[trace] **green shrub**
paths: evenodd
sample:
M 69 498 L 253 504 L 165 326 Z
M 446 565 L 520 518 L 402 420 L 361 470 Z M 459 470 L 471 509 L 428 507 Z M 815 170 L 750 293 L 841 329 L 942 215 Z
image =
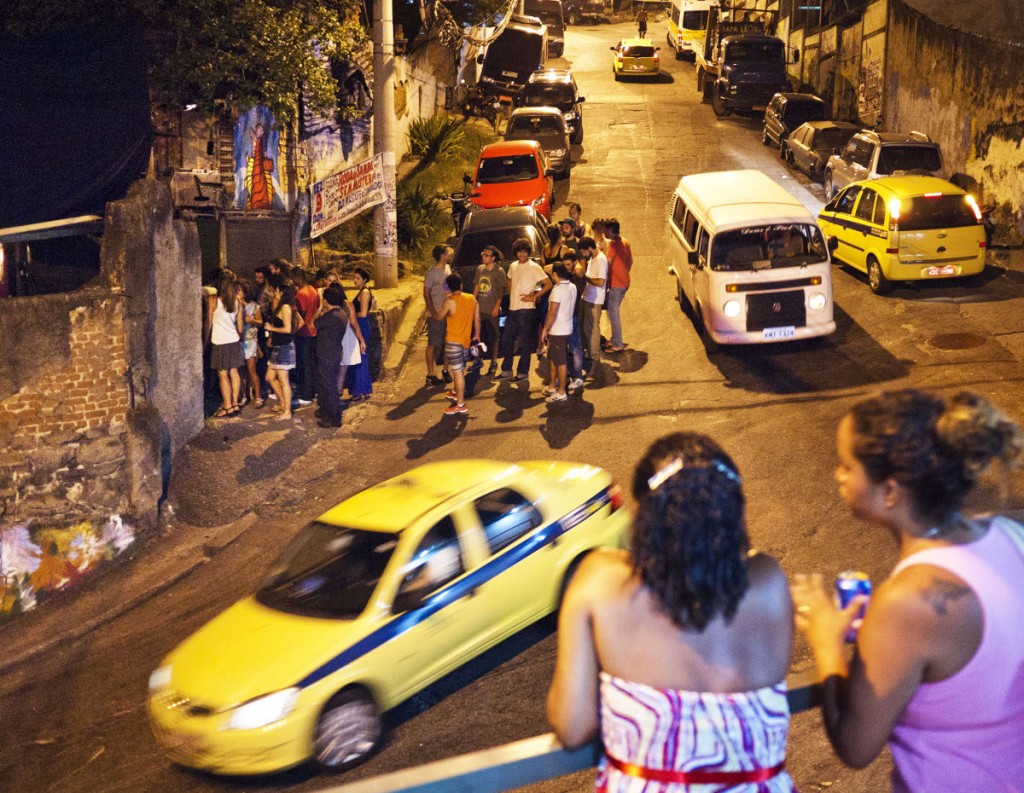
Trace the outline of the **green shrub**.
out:
M 396 199 L 398 243 L 405 251 L 422 251 L 426 245 L 433 243 L 439 226 L 445 221 L 444 207 L 439 199 L 419 185 L 411 186 L 404 183 L 399 186 Z
M 408 133 L 411 153 L 421 157 L 424 163 L 454 159 L 461 154 L 465 138 L 464 122 L 460 119 L 450 116 L 436 115 L 428 118 L 415 119 L 410 124 Z

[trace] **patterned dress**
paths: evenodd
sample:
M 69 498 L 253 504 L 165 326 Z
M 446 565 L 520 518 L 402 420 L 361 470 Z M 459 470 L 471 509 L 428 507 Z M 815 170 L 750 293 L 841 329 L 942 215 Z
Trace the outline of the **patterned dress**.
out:
M 784 760 L 789 726 L 789 714 L 785 682 L 748 692 L 726 693 L 697 692 L 656 688 L 618 678 L 602 672 L 600 696 L 602 736 L 606 753 L 620 761 L 648 768 L 676 771 L 747 771 L 774 767 Z M 764 782 L 727 785 L 660 783 L 626 775 L 603 759 L 599 767 L 596 790 L 615 793 L 790 793 L 795 790 L 792 780 L 784 770 Z

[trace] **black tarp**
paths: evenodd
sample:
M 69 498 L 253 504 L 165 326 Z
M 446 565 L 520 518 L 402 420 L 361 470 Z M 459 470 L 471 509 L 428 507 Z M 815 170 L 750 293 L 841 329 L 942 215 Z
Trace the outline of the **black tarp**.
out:
M 153 135 L 146 75 L 145 46 L 139 30 L 106 26 L 27 38 L 0 35 L 0 228 L 88 214 L 103 214 L 105 202 L 123 197 L 130 183 L 146 174 Z

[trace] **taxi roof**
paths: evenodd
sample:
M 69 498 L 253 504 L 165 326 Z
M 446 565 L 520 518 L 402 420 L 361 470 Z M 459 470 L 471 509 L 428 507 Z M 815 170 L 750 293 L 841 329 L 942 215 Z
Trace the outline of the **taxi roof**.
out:
M 926 193 L 941 193 L 947 195 L 965 195 L 966 191 L 951 182 L 938 177 L 922 175 L 898 175 L 882 177 L 877 179 L 863 181 L 856 184 L 889 191 L 897 196 L 909 196 L 922 195 Z
M 755 224 L 774 223 L 816 223 L 814 217 L 803 204 L 780 185 L 760 171 L 750 169 L 692 174 L 682 178 L 677 189 L 698 212 L 707 216 L 717 231 L 733 229 Z
M 392 533 L 401 532 L 430 510 L 456 495 L 486 482 L 500 481 L 521 469 L 514 464 L 491 460 L 458 460 L 433 463 L 418 467 L 359 492 L 322 514 L 317 520 L 327 524 Z

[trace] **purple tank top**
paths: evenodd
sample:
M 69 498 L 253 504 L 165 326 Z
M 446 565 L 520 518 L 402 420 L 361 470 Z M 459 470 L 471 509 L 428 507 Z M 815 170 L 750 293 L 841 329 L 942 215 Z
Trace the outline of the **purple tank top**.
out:
M 972 544 L 924 550 L 911 555 L 898 564 L 891 575 L 911 565 L 928 564 L 947 570 L 962 579 L 976 594 L 985 617 L 981 643 L 971 660 L 951 678 L 935 683 L 923 683 L 900 715 L 889 742 L 894 761 L 893 793 L 936 793 L 940 791 L 984 791 L 988 793 L 1024 793 L 1024 573 L 1024 557 L 1006 532 L 1014 528 L 1008 518 L 996 517 L 984 537 Z

